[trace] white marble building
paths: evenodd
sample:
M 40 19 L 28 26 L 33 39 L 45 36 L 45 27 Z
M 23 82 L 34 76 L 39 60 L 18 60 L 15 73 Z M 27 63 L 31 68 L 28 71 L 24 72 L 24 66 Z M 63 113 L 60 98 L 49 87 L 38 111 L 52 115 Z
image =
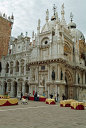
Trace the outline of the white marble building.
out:
M 64 9 L 64 4 L 62 5 L 61 14 L 61 19 L 58 18 L 58 12 L 57 14 L 55 5 L 53 8 L 54 10 L 54 14 L 51 18 L 51 20 L 49 20 L 49 12 L 47 8 L 46 15 L 46 20 L 45 24 L 40 31 L 40 23 L 41 23 L 40 19 L 38 20 L 37 33 L 37 34 L 32 33 L 32 42 L 30 42 L 30 38 L 28 37 L 27 36 L 27 32 L 25 38 L 22 33 L 17 39 L 15 38 L 10 38 L 9 47 L 7 56 L 2 56 L 1 62 L 0 83 L 0 94 L 3 94 L 4 92 L 8 92 L 11 97 L 20 97 L 21 90 L 23 93 L 23 95 L 27 92 L 31 93 L 32 96 L 36 91 L 41 95 L 42 95 L 44 91 L 46 97 L 49 97 L 49 94 L 53 93 L 53 95 L 58 92 L 59 94 L 59 99 L 61 99 L 63 93 L 64 94 L 66 98 L 71 98 L 78 99 L 79 97 L 79 91 L 85 89 L 86 89 L 86 76 L 85 55 L 85 46 L 86 48 L 84 35 L 77 29 L 76 30 L 76 25 L 72 20 L 73 16 L 71 12 L 71 16 L 70 14 L 71 21 L 67 26 L 64 15 L 65 14 Z M 54 72 L 54 76 L 52 79 L 52 72 Z

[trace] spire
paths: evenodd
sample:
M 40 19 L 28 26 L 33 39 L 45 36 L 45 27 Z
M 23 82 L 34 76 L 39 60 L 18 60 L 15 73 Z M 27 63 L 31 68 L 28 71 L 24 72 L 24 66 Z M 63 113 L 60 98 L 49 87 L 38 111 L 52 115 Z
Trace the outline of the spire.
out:
M 53 7 L 54 14 L 54 16 L 57 8 L 55 5 L 55 3 Z
M 70 13 L 71 22 L 74 21 L 72 20 L 74 15 L 71 13 L 73 12 Z
M 37 36 L 40 32 L 40 24 L 41 22 L 39 18 L 38 23 L 37 32 Z
M 55 3 L 53 7 L 54 14 L 51 18 L 51 22 L 53 20 L 56 20 L 56 12 L 57 6 L 56 8 Z
M 11 18 L 13 21 L 14 19 L 13 12 Z
M 61 12 L 62 18 L 63 20 L 64 18 L 64 13 L 65 15 L 64 7 L 64 3 L 63 3 Z
M 49 12 L 47 8 L 46 15 L 46 22 L 48 22 L 49 18 Z

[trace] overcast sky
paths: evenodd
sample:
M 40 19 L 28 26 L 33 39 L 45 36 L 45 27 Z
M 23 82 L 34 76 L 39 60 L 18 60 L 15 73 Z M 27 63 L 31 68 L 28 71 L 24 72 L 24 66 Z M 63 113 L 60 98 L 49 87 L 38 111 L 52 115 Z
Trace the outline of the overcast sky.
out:
M 9 17 L 9 15 L 11 16 L 13 12 L 14 18 L 14 23 L 12 31 L 12 36 L 16 37 L 22 33 L 25 35 L 26 31 L 28 32 L 28 36 L 32 38 L 32 31 L 34 30 L 35 34 L 37 31 L 38 19 L 42 20 L 41 21 L 41 29 L 45 23 L 46 11 L 48 8 L 49 12 L 49 19 L 50 21 L 52 14 L 53 16 L 53 12 L 52 8 L 54 3 L 57 7 L 57 10 L 59 18 L 61 19 L 61 7 L 64 2 L 65 9 L 64 7 L 65 13 L 65 19 L 67 23 L 67 25 L 70 21 L 70 12 L 72 12 L 74 16 L 73 18 L 73 22 L 75 22 L 77 26 L 77 30 L 78 28 L 84 35 L 86 39 L 86 0 L 0 0 L 0 10 L 2 13 L 6 13 Z

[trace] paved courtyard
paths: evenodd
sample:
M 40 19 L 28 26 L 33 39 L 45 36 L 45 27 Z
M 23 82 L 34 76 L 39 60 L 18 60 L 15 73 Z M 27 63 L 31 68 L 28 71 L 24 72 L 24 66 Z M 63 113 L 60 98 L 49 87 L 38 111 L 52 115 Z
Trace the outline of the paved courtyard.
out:
M 49 105 L 45 104 L 45 102 L 32 101 L 28 101 L 28 105 L 24 105 L 20 103 L 22 102 L 19 100 L 19 104 L 15 106 L 8 106 L 0 107 L 0 128 L 86 128 L 86 110 L 73 110 L 70 108 L 64 107 L 60 107 L 59 103 L 56 103 L 56 105 Z

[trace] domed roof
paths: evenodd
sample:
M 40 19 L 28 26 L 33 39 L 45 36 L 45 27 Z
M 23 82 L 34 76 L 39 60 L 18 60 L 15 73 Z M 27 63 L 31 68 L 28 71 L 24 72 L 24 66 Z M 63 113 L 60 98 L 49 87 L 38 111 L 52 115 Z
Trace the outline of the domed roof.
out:
M 68 25 L 68 28 L 76 28 L 76 24 L 74 22 L 70 22 Z
M 77 38 L 78 39 L 83 39 L 85 42 L 85 38 L 82 32 L 77 29 L 73 28 L 75 29 L 71 29 L 71 32 L 73 36 L 74 34 Z

